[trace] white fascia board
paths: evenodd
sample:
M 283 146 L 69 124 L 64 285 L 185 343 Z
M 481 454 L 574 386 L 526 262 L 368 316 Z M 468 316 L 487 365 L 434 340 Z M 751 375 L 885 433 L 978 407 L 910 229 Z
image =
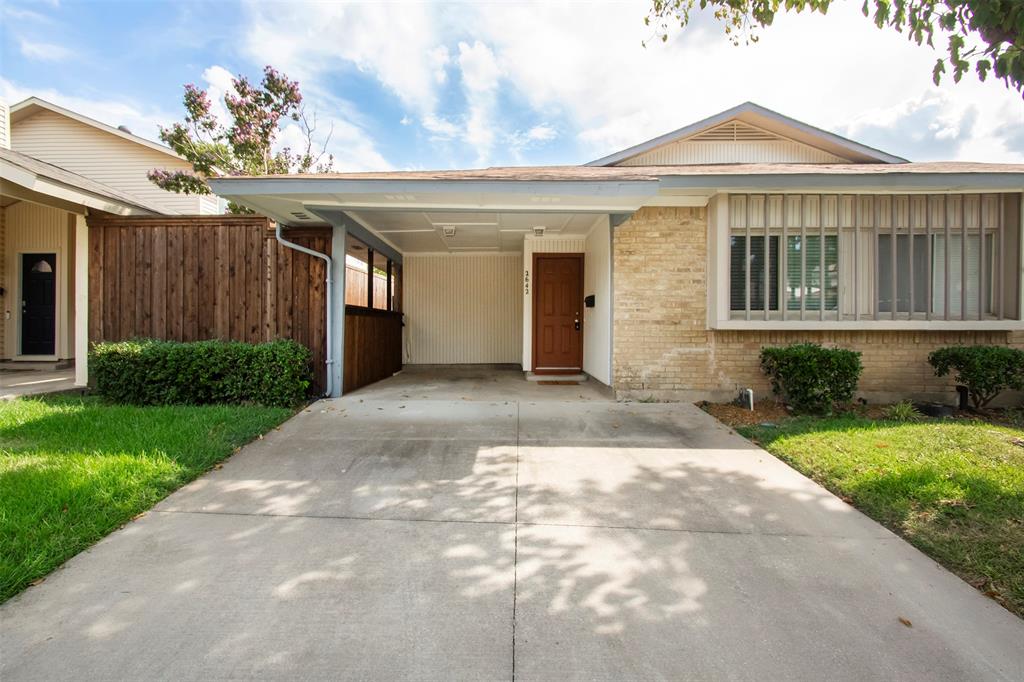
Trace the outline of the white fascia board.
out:
M 859 173 L 825 174 L 801 173 L 797 174 L 730 175 L 724 174 L 680 175 L 661 177 L 660 182 L 664 189 L 689 190 L 706 189 L 734 193 L 865 193 L 891 194 L 896 193 L 956 193 L 1019 192 L 1024 188 L 1024 173 Z
M 337 197 L 356 196 L 379 197 L 381 201 L 389 201 L 388 196 L 395 197 L 394 201 L 402 201 L 402 195 L 413 197 L 409 202 L 418 203 L 428 197 L 444 196 L 446 201 L 453 197 L 507 196 L 509 203 L 520 203 L 524 196 L 599 198 L 622 197 L 646 197 L 657 193 L 659 185 L 658 180 L 618 181 L 599 181 L 459 180 L 345 180 L 309 177 L 298 178 L 283 176 L 275 178 L 215 178 L 208 181 L 215 193 L 240 197 L 258 195 L 329 195 Z
M 153 215 L 154 212 L 134 205 L 120 202 L 106 197 L 75 189 L 36 175 L 13 165 L 4 163 L 0 165 L 0 179 L 23 188 L 31 193 L 53 198 L 65 204 L 72 204 L 82 208 L 71 212 L 84 214 L 84 209 L 90 208 L 118 215 Z

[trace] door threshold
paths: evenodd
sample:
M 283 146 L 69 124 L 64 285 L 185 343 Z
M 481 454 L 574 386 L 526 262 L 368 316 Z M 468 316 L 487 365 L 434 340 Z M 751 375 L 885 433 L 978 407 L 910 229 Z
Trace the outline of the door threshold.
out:
M 546 373 L 526 372 L 526 380 L 535 382 L 556 380 L 563 381 L 572 381 L 581 382 L 589 380 L 589 376 L 584 373 Z

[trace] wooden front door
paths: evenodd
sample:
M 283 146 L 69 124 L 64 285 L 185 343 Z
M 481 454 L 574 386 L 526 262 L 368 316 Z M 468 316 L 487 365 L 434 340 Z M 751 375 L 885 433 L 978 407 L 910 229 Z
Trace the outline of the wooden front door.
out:
M 55 355 L 56 307 L 56 254 L 52 253 L 22 254 L 22 265 L 21 355 Z
M 534 254 L 533 337 L 533 370 L 538 373 L 568 374 L 582 371 L 583 254 Z

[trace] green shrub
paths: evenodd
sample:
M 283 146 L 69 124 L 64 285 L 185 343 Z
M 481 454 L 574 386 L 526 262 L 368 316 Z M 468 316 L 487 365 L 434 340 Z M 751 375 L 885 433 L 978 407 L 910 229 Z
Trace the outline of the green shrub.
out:
M 1009 389 L 1024 390 L 1024 351 L 1004 346 L 953 346 L 941 348 L 929 354 L 928 360 L 934 369 L 936 376 L 943 377 L 955 370 L 955 383 L 966 387 L 971 400 L 976 410 L 987 406 L 1001 391 Z
M 843 349 L 828 349 L 814 343 L 804 343 L 781 347 L 771 347 L 763 348 L 760 355 L 762 369 L 770 379 L 773 392 L 797 411 L 814 413 L 831 412 L 837 407 L 848 404 L 853 398 L 862 369 L 859 352 Z
M 186 343 L 143 339 L 120 342 L 94 344 L 90 354 L 90 370 L 93 375 L 97 392 L 107 400 L 123 404 L 148 405 L 225 403 L 230 404 L 254 403 L 272 406 L 291 406 L 303 401 L 311 386 L 311 355 L 309 350 L 297 342 L 285 340 L 256 344 L 212 340 Z
M 906 400 L 889 406 L 885 408 L 883 412 L 886 419 L 894 421 L 907 422 L 915 421 L 921 418 L 922 414 L 917 409 L 911 401 Z

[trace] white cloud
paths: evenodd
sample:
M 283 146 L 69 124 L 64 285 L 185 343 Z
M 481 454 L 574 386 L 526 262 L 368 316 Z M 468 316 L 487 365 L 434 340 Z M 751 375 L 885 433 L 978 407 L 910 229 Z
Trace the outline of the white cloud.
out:
M 543 145 L 557 138 L 559 132 L 553 127 L 545 122 L 534 126 L 525 131 L 516 131 L 506 136 L 506 141 L 514 156 L 517 163 L 522 162 L 522 154 L 526 151 Z
M 206 89 L 211 102 L 211 112 L 222 125 L 229 125 L 230 119 L 224 100 L 226 94 L 236 94 L 233 83 L 234 77 L 232 73 L 222 66 L 212 65 L 203 71 L 202 78 L 206 85 Z
M 8 3 L 0 4 L 0 13 L 9 18 L 19 20 L 26 20 L 41 23 L 51 23 L 50 18 L 44 15 L 34 11 L 20 7 L 13 6 Z
M 437 88 L 444 80 L 442 75 L 449 58 L 447 51 L 436 41 L 435 16 L 428 4 L 395 5 L 388 3 L 362 5 L 333 3 L 318 3 L 291 5 L 297 11 L 283 11 L 287 6 L 250 1 L 246 6 L 248 19 L 243 30 L 243 52 L 258 63 L 270 63 L 293 78 L 316 81 L 325 74 L 339 70 L 347 63 L 374 77 L 411 109 L 421 114 L 433 112 L 438 102 Z
M 325 151 L 333 156 L 333 169 L 343 171 L 389 170 L 393 167 L 377 150 L 373 141 L 365 131 L 347 121 L 334 119 L 333 130 L 329 127 L 317 131 L 316 141 L 323 142 L 329 131 L 331 135 Z M 297 123 L 289 123 L 280 132 L 275 143 L 275 151 L 287 147 L 300 154 L 305 148 L 305 136 Z M 321 161 L 326 162 L 326 157 Z
M 486 164 L 490 157 L 495 138 L 495 122 L 493 121 L 496 98 L 501 73 L 491 49 L 481 41 L 476 41 L 471 45 L 460 41 L 458 62 L 461 70 L 462 84 L 468 107 L 468 115 L 465 125 L 464 140 L 476 150 L 478 164 Z
M 23 56 L 29 59 L 44 61 L 63 61 L 71 57 L 74 53 L 66 47 L 58 44 L 31 41 L 23 38 L 20 42 L 20 50 Z
M 1024 126 L 1024 102 L 997 82 L 978 83 L 972 75 L 955 85 L 950 77 L 937 89 L 930 83 L 931 68 L 939 52 L 915 45 L 891 30 L 879 30 L 860 14 L 858 3 L 834 3 L 827 16 L 782 13 L 753 46 L 733 47 L 709 12 L 694 12 L 690 26 L 662 44 L 642 22 L 650 4 L 645 0 L 620 3 L 591 2 L 583 12 L 577 3 L 491 3 L 481 5 L 307 3 L 290 12 L 281 5 L 251 2 L 243 25 L 244 53 L 260 63 L 270 63 L 302 81 L 304 91 L 322 100 L 331 94 L 330 76 L 353 69 L 373 77 L 402 103 L 407 119 L 421 123 L 439 156 L 460 142 L 472 148 L 479 163 L 498 155 L 497 140 L 507 142 L 512 155 L 544 140 L 528 140 L 518 128 L 523 120 L 557 121 L 560 141 L 575 143 L 564 162 L 585 161 L 651 138 L 750 99 L 821 128 L 863 137 L 864 142 L 913 159 L 942 158 L 1006 161 L 1024 161 L 1024 149 L 1013 132 Z M 449 85 L 459 70 L 462 98 Z M 509 112 L 497 110 L 507 97 L 517 108 Z
M 546 124 L 540 124 L 527 131 L 526 136 L 528 140 L 538 142 L 544 142 L 552 140 L 557 137 L 557 131 L 552 127 Z
M 445 45 L 440 45 L 427 51 L 427 60 L 432 70 L 435 83 L 439 85 L 445 84 L 447 80 L 447 73 L 446 68 L 451 60 L 448 49 Z
M 947 129 L 946 138 L 936 132 L 935 141 L 947 140 L 948 145 L 931 149 L 940 156 L 998 161 L 1021 159 L 993 136 L 1006 127 L 1024 123 L 1024 107 L 1019 96 L 993 82 L 979 84 L 972 76 L 955 85 L 950 78 L 936 89 L 929 80 L 937 52 L 917 46 L 892 30 L 879 30 L 859 13 L 858 3 L 834 3 L 827 16 L 781 14 L 755 45 L 734 47 L 705 13 L 695 12 L 696 24 L 672 37 L 666 45 L 654 40 L 644 49 L 640 42 L 651 39 L 651 30 L 643 25 L 647 2 L 591 4 L 585 13 L 572 4 L 491 4 L 464 18 L 464 23 L 493 48 L 508 82 L 539 112 L 562 111 L 577 128 L 584 153 L 593 158 L 671 130 L 749 99 L 824 129 L 839 130 L 865 111 L 894 107 L 938 92 L 943 95 L 928 109 L 929 123 Z M 977 109 L 977 119 L 970 131 L 959 127 L 969 122 L 964 113 L 968 101 Z M 904 150 L 897 139 L 897 147 L 886 151 L 911 154 L 913 145 Z

